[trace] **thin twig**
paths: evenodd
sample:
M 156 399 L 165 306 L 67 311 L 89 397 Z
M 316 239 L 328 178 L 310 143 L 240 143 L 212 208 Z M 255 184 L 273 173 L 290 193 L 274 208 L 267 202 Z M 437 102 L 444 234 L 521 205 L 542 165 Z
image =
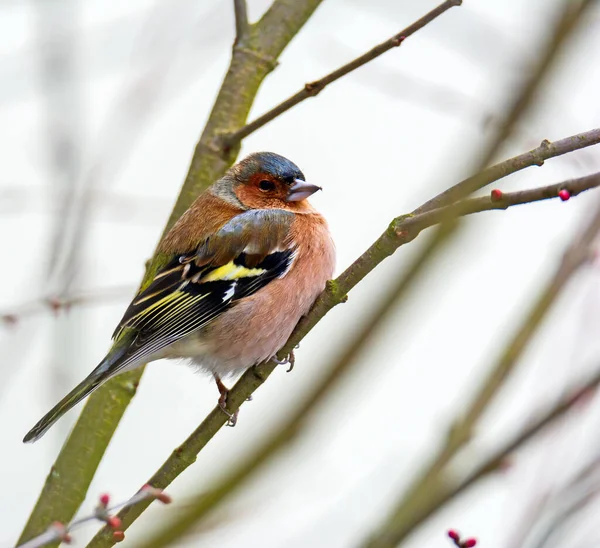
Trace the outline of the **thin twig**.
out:
M 600 127 L 592 130 L 584 132 L 552 142 L 544 138 L 539 146 L 529 151 L 484 169 L 477 173 L 452 186 L 413 211 L 416 214 L 447 205 L 500 179 L 531 166 L 542 166 L 546 160 L 566 154 L 579 149 L 580 147 L 573 148 L 574 145 L 582 144 L 586 147 L 600 143 Z
M 510 207 L 549 199 L 560 198 L 565 201 L 580 193 L 600 186 L 600 172 L 590 175 L 551 185 L 520 191 L 505 193 L 495 190 L 490 195 L 483 197 L 466 199 L 444 207 L 427 211 L 404 218 L 396 225 L 396 229 L 410 234 L 443 222 L 446 219 L 451 219 L 485 211 L 506 209 Z M 566 191 L 561 198 L 561 191 Z
M 395 307 L 422 267 L 435 256 L 436 248 L 429 247 L 412 265 L 411 271 L 399 281 L 382 301 L 381 306 L 373 311 L 360 334 L 356 335 L 313 392 L 309 394 L 291 418 L 235 469 L 212 491 L 202 494 L 179 519 L 146 544 L 143 548 L 159 548 L 183 533 L 242 485 L 243 481 L 256 471 L 297 435 L 318 403 L 348 371 L 353 364 L 359 348 L 369 339 L 376 328 Z M 392 237 L 395 243 L 371 246 L 386 252 L 382 259 L 392 253 L 387 251 L 391 245 L 398 247 L 414 239 L 422 230 L 439 222 L 447 222 L 453 217 L 494 209 L 506 209 L 515 205 L 557 197 L 560 190 L 569 189 L 574 194 L 600 185 L 600 173 L 587 177 L 530 190 L 505 194 L 499 199 L 491 196 L 465 200 L 457 204 L 415 216 L 402 216 L 396 219 L 380 240 Z M 217 406 L 190 437 L 167 460 L 148 482 L 163 489 L 188 467 L 216 431 L 212 431 L 216 424 L 221 423 L 217 429 L 225 423 L 226 415 Z M 273 361 L 248 370 L 228 395 L 234 409 L 239 406 L 272 372 L 276 367 Z M 359 280 L 347 275 L 348 270 L 329 286 L 335 288 L 334 305 L 343 301 L 346 294 Z M 123 511 L 119 515 L 125 529 L 138 518 L 149 504 L 143 504 Z M 87 548 L 98 548 L 110 545 L 108 530 L 98 532 Z M 297 344 L 308 333 L 302 329 L 294 334 L 280 355 Z M 252 383 L 251 388 L 246 385 L 239 390 L 244 380 Z M 354 263 L 359 265 L 366 254 Z
M 67 311 L 76 306 L 103 304 L 108 304 L 112 302 L 118 302 L 132 295 L 134 291 L 133 287 L 122 286 L 122 287 L 105 288 L 94 290 L 89 290 L 58 297 L 54 296 L 42 297 L 35 300 L 17 305 L 7 310 L 0 311 L 0 324 L 12 327 L 20 321 L 29 317 L 46 312 L 57 314 L 62 311 Z
M 233 0 L 234 7 L 236 35 L 235 44 L 237 45 L 241 45 L 248 35 L 249 29 L 249 25 L 247 13 L 247 7 L 246 0 Z
M 320 79 L 306 84 L 301 90 L 275 107 L 240 129 L 228 134 L 223 135 L 221 142 L 229 148 L 241 142 L 244 138 L 303 101 L 320 93 L 325 87 L 380 56 L 391 49 L 399 46 L 407 38 L 428 24 L 451 8 L 462 4 L 462 0 L 447 0 L 414 23 L 357 58 Z
M 108 494 L 101 495 L 97 505 L 91 514 L 74 521 L 66 525 L 57 521 L 50 524 L 46 531 L 18 546 L 17 548 L 40 548 L 59 541 L 68 544 L 72 542 L 71 532 L 92 521 L 99 521 L 107 524 L 111 530 L 115 541 L 122 541 L 125 535 L 121 529 L 121 520 L 113 515 L 117 510 L 133 506 L 146 499 L 158 500 L 165 504 L 171 503 L 171 497 L 162 491 L 145 484 L 136 494 L 126 501 L 109 507 L 110 498 Z

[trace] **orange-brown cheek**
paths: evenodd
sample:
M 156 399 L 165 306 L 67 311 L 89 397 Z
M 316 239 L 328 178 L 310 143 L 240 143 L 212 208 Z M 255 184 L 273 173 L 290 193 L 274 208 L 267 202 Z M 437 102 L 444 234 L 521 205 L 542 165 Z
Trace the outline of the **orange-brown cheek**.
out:
M 239 200 L 247 207 L 256 209 L 277 208 L 282 208 L 285 201 L 279 195 L 269 195 L 260 191 L 257 187 L 248 185 L 240 185 L 234 190 Z
M 250 187 L 245 185 L 241 185 L 234 190 L 237 196 L 244 206 L 253 209 L 268 209 L 273 208 L 282 209 L 298 213 L 309 212 L 315 211 L 306 199 L 299 202 L 288 202 L 282 197 L 276 197 L 268 196 L 256 188 Z

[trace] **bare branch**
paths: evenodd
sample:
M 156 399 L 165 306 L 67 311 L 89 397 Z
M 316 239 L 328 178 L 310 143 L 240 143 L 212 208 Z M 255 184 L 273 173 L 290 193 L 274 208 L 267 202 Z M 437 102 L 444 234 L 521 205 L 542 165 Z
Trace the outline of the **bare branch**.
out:
M 462 0 L 447 0 L 411 25 L 352 61 L 332 72 L 319 80 L 305 84 L 301 90 L 272 109 L 240 129 L 231 133 L 222 136 L 222 143 L 229 148 L 241 142 L 244 138 L 303 101 L 320 93 L 325 87 L 380 56 L 391 49 L 399 46 L 407 38 L 428 24 L 451 8 L 462 4 Z
M 249 25 L 247 13 L 247 7 L 246 0 L 233 0 L 234 6 L 235 22 L 236 34 L 235 45 L 242 44 L 244 40 L 248 35 L 249 31 Z
M 403 233 L 407 237 L 413 238 L 424 229 L 451 219 L 489 210 L 503 210 L 518 205 L 556 198 L 566 201 L 580 193 L 600 186 L 600 172 L 591 175 L 543 187 L 508 193 L 503 193 L 497 190 L 493 191 L 489 196 L 462 200 L 448 206 L 426 211 L 422 213 L 401 218 L 396 225 L 396 230 Z
M 600 143 L 600 128 L 592 130 L 571 136 L 554 142 L 544 139 L 538 147 L 510 159 L 484 169 L 478 173 L 461 181 L 420 206 L 413 213 L 420 213 L 449 204 L 504 177 L 531 166 L 542 166 L 546 160 L 577 150 L 580 147 L 572 148 L 577 143 L 585 143 L 584 147 Z
M 157 500 L 165 504 L 171 503 L 171 497 L 161 490 L 145 484 L 136 494 L 126 501 L 109 507 L 110 497 L 106 494 L 100 495 L 98 503 L 92 514 L 74 521 L 67 525 L 57 521 L 52 522 L 43 533 L 20 545 L 16 548 L 40 548 L 60 541 L 68 545 L 72 542 L 71 532 L 92 521 L 98 521 L 106 523 L 111 530 L 114 540 L 121 542 L 124 538 L 124 534 L 121 530 L 121 522 L 119 518 L 113 515 L 116 510 L 133 506 L 146 499 Z
M 131 296 L 134 291 L 134 287 L 121 287 L 105 288 L 70 294 L 62 297 L 52 296 L 44 297 L 12 307 L 8 310 L 0 311 L 0 321 L 9 326 L 13 326 L 22 319 L 46 312 L 51 312 L 56 314 L 62 311 L 68 311 L 71 307 L 79 306 L 101 304 L 107 304 L 114 301 L 117 302 Z

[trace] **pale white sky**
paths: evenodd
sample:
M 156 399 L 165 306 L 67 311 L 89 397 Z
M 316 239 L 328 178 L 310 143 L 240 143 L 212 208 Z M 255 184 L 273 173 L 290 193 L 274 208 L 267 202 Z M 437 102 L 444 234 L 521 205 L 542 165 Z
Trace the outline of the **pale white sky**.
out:
M 57 280 L 48 279 L 48 255 L 58 198 L 50 187 L 61 188 L 48 153 L 48 105 L 55 105 L 51 134 L 76 134 L 77 181 L 91 183 L 106 199 L 94 200 L 80 253 L 81 269 L 73 285 L 85 289 L 136 285 L 168 215 L 229 59 L 234 26 L 230 2 L 179 0 L 172 2 L 64 1 L 47 3 L 45 16 L 63 23 L 44 26 L 34 3 L 0 3 L 0 240 L 4 258 L 0 291 L 0 310 L 9 310 L 44 294 Z M 598 197 L 589 193 L 565 203 L 555 201 L 473 216 L 460 236 L 419 282 L 418 288 L 362 356 L 359 372 L 348 380 L 300 441 L 226 513 L 232 523 L 185 545 L 343 548 L 356 545 L 430 453 L 551 272 L 575 228 Z M 291 158 L 323 191 L 312 202 L 328 217 L 338 250 L 338 273 L 364 251 L 395 216 L 409 211 L 465 175 L 486 132 L 484 121 L 498 112 L 527 69 L 557 8 L 556 0 L 487 2 L 467 0 L 394 50 L 281 117 L 245 140 L 242 153 L 270 149 Z M 35 421 L 100 361 L 128 299 L 76 310 L 58 320 L 45 313 L 0 330 L 0 486 L 0 547 L 14 542 L 36 498 L 50 466 L 81 407 L 71 412 L 36 445 L 21 445 L 22 437 Z M 130 546 L 219 476 L 287 412 L 359 325 L 364 313 L 406 265 L 420 243 L 404 247 L 351 293 L 348 303 L 332 311 L 301 345 L 293 374 L 278 371 L 242 410 L 238 427 L 221 431 L 189 470 L 169 489 L 176 502 L 169 508 L 155 506 L 126 533 Z M 123 500 L 137 490 L 214 405 L 218 394 L 210 380 L 171 362 L 150 365 L 102 463 L 81 511 L 87 514 L 101 491 Z M 592 265 L 576 276 L 523 359 L 521 369 L 486 421 L 472 454 L 489 449 L 526 418 L 526 409 L 549 400 L 568 380 L 592 367 L 600 356 L 600 265 Z M 581 456 L 591 453 L 598 413 L 517 457 L 512 471 L 486 482 L 426 524 L 406 545 L 448 548 L 445 530 L 451 526 L 478 538 L 484 548 L 504 548 L 531 498 L 561 479 Z M 411 23 L 437 2 L 326 0 L 285 53 L 257 96 L 253 116 Z M 523 122 L 503 157 L 600 125 L 597 97 L 600 69 L 597 15 L 561 62 L 534 115 Z M 504 190 L 531 187 L 593 172 L 600 164 L 597 149 L 590 149 L 517 174 L 497 185 Z M 39 75 L 40 48 L 49 55 L 62 43 L 72 52 L 74 84 L 54 90 L 51 101 Z M 249 0 L 250 14 L 256 18 L 269 2 Z M 96 530 L 94 525 L 75 534 L 80 547 Z M 141 199 L 137 207 L 122 204 L 121 195 Z M 578 546 L 575 536 L 560 545 Z M 36 195 L 33 205 L 18 197 Z

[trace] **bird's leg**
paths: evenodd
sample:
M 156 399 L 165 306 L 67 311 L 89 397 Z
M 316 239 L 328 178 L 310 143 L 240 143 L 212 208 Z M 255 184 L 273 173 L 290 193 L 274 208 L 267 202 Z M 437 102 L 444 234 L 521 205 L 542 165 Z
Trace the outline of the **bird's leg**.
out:
M 216 384 L 220 394 L 218 401 L 219 406 L 228 417 L 227 426 L 233 427 L 236 424 L 239 411 L 239 409 L 232 413 L 227 410 L 227 402 L 228 398 L 229 390 L 224 384 L 220 378 L 217 374 L 213 374 Z
M 278 356 L 274 356 L 270 359 L 278 365 L 289 364 L 289 368 L 285 371 L 287 372 L 291 372 L 293 370 L 295 362 L 295 357 L 293 349 L 283 360 L 280 360 L 276 357 Z

